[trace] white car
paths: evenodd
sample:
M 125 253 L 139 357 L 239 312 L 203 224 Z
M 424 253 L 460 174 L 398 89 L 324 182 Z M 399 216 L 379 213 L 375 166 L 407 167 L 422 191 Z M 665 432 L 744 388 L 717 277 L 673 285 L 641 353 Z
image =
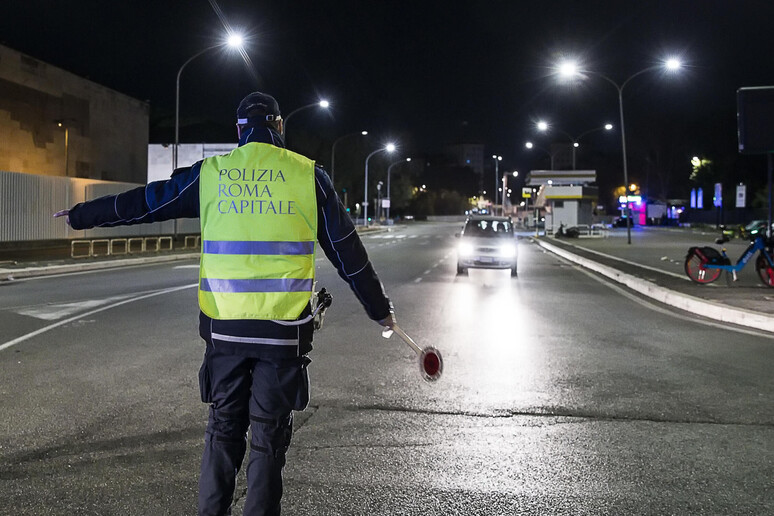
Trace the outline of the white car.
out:
M 482 216 L 477 215 L 467 218 L 463 231 L 459 235 L 457 269 L 457 274 L 463 274 L 469 268 L 510 269 L 512 277 L 517 275 L 517 265 L 518 253 L 517 240 L 513 230 L 513 225 L 510 217 Z

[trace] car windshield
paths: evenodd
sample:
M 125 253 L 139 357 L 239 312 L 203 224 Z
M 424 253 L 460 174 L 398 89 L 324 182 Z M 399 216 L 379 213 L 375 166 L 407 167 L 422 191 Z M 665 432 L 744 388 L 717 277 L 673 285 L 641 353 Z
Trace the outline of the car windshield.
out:
M 481 237 L 508 237 L 512 236 L 512 228 L 511 223 L 507 221 L 487 220 L 471 220 L 467 222 L 464 232 L 464 236 Z

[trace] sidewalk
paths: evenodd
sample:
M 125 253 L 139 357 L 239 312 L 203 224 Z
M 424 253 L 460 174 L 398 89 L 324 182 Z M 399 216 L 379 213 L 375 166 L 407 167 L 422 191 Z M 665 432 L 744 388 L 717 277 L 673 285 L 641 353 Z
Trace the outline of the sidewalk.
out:
M 768 288 L 759 279 L 755 268 L 754 257 L 738 275 L 738 281 L 728 284 L 725 273 L 715 282 L 708 285 L 700 285 L 690 281 L 683 269 L 688 248 L 694 246 L 712 246 L 718 249 L 725 247 L 733 263 L 741 255 L 748 244 L 745 240 L 736 239 L 721 245 L 714 243 L 720 233 L 679 228 L 638 227 L 632 229 L 631 245 L 627 243 L 626 229 L 612 229 L 607 238 L 566 238 L 540 237 L 534 239 L 538 245 L 567 259 L 608 277 L 646 296 L 671 306 L 717 321 L 774 332 L 774 288 Z

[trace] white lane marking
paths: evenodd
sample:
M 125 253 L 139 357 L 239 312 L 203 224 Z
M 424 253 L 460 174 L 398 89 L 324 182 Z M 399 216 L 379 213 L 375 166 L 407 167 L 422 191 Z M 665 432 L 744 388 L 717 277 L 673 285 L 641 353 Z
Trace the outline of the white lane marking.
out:
M 432 271 L 429 269 L 425 271 L 424 270 L 423 275 L 426 275 L 430 273 Z
M 189 265 L 181 265 L 173 267 L 175 269 L 189 269 L 193 268 L 197 269 L 199 268 L 199 264 L 191 264 Z
M 88 300 L 70 303 L 54 304 L 39 306 L 26 307 L 15 311 L 17 314 L 45 320 L 57 320 L 74 314 L 80 312 L 100 306 L 132 297 L 137 294 L 125 294 L 127 295 L 114 296 L 102 299 Z
M 422 281 L 422 279 L 420 276 L 418 279 L 417 277 L 414 281 L 414 283 L 418 283 Z
M 119 306 L 144 299 L 189 288 L 193 288 L 198 287 L 198 283 L 194 284 L 174 287 L 124 300 L 84 313 L 78 315 L 52 324 L 7 342 L 0 344 L 0 351 L 4 350 L 29 339 L 53 329 L 103 311 Z

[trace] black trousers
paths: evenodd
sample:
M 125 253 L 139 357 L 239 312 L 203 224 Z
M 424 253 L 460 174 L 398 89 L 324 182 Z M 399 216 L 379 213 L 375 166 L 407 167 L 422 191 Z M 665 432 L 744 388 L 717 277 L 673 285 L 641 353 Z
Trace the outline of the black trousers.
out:
M 199 486 L 199 516 L 230 515 L 237 475 L 245 455 L 247 429 L 251 430 L 250 451 L 247 469 L 247 493 L 244 510 L 246 516 L 279 515 L 281 498 L 283 493 L 282 476 L 286 453 L 292 437 L 292 410 L 304 410 L 309 400 L 309 383 L 307 369 L 310 360 L 305 356 L 283 359 L 267 359 L 244 357 L 221 352 L 209 342 L 199 376 L 202 401 L 210 404 L 209 420 L 206 431 Z

